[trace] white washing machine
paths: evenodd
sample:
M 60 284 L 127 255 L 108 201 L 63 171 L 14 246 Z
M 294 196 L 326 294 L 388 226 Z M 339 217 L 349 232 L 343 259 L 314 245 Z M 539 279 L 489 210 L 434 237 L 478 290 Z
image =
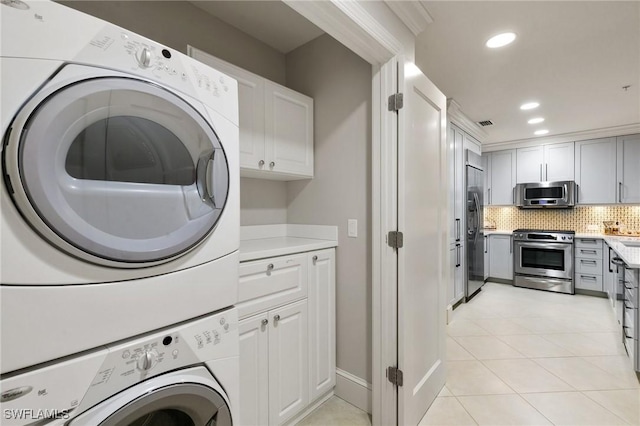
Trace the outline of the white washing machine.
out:
M 237 311 L 233 308 L 151 334 L 140 338 L 118 343 L 38 369 L 0 380 L 0 424 L 5 425 L 41 424 L 77 426 L 141 426 L 145 425 L 166 426 L 230 426 L 238 421 L 238 324 Z
M 144 333 L 227 307 L 237 302 L 239 230 L 239 149 L 237 84 L 233 79 L 178 52 L 106 22 L 50 1 L 3 0 L 0 5 L 1 129 L 2 134 L 1 237 L 0 305 L 2 374 Z

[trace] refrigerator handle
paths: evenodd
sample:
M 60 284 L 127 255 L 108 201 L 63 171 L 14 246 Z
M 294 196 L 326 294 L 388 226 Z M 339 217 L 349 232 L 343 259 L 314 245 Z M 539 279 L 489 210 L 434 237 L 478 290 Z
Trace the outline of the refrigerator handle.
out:
M 481 208 L 478 195 L 475 191 L 474 193 L 474 201 L 476 205 L 476 209 L 475 213 L 476 223 L 475 232 L 474 243 L 476 245 L 480 227 L 480 214 Z

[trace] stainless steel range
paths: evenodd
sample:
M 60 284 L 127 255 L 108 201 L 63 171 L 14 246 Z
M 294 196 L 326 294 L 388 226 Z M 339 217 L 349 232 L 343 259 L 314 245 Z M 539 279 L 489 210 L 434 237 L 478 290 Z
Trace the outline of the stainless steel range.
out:
M 574 231 L 552 231 L 525 229 L 518 229 L 513 232 L 514 272 L 514 286 L 571 294 L 575 293 L 573 277 L 574 273 Z

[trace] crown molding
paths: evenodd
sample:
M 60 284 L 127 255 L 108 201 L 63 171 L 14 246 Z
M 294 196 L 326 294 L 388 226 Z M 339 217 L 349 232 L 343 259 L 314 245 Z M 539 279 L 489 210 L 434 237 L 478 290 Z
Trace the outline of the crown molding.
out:
M 426 29 L 428 25 L 432 23 L 433 19 L 425 5 L 422 1 L 408 1 L 384 0 L 387 5 L 410 30 L 416 36 Z
M 530 147 L 553 143 L 560 143 L 601 138 L 621 136 L 640 133 L 640 123 L 634 123 L 632 124 L 581 131 L 543 137 L 522 139 L 518 140 L 490 143 L 486 143 L 482 145 L 482 151 L 487 152 L 508 149 Z
M 447 114 L 448 120 L 456 125 L 479 141 L 482 145 L 482 148 L 484 152 L 484 141 L 487 139 L 488 135 L 480 126 L 464 114 L 460 106 L 452 97 L 447 100 Z

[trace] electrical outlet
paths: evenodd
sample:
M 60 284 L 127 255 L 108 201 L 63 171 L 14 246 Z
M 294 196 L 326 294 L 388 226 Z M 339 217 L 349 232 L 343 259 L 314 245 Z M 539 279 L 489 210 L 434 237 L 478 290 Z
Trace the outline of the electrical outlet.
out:
M 589 225 L 587 225 L 587 230 L 590 231 L 598 231 L 599 229 L 599 225 L 591 224 Z
M 357 220 L 355 219 L 348 219 L 348 237 L 356 238 L 358 233 L 357 232 Z

